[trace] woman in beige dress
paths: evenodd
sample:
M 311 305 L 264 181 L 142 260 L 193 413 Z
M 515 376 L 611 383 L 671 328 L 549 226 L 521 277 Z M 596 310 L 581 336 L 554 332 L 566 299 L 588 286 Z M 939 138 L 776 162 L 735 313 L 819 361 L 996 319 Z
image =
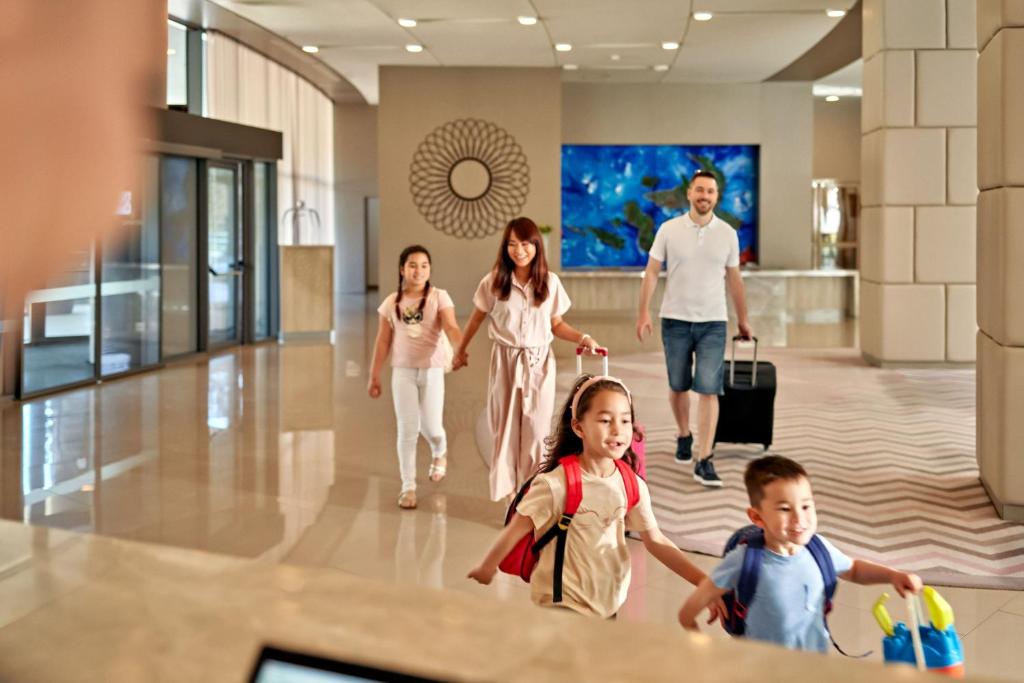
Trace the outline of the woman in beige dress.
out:
M 556 367 L 550 345 L 555 337 L 586 347 L 591 352 L 598 347 L 597 341 L 572 327 L 561 318 L 572 304 L 557 275 L 549 272 L 540 232 L 532 219 L 521 217 L 513 220 L 506 226 L 494 268 L 480 282 L 473 299 L 475 308 L 466 326 L 461 343 L 455 353 L 453 366 L 456 370 L 468 363 L 467 347 L 485 318 L 489 319 L 488 334 L 493 342 L 490 364 L 488 395 L 488 420 L 494 443 L 490 471 L 490 497 L 496 501 L 511 496 L 537 470 L 544 452 L 544 441 L 550 433 L 555 399 Z

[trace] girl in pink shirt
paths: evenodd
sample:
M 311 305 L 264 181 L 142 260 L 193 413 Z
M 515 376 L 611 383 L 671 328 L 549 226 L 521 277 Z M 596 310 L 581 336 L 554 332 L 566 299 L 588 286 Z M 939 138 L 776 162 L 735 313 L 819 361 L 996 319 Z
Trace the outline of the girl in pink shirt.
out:
M 556 369 L 550 344 L 556 337 L 587 347 L 591 352 L 599 345 L 592 337 L 573 328 L 561 318 L 572 305 L 557 275 L 549 272 L 539 229 L 530 218 L 521 217 L 511 220 L 505 230 L 495 265 L 481 281 L 473 298 L 475 308 L 465 328 L 462 341 L 455 353 L 454 368 L 468 364 L 467 347 L 485 319 L 489 319 L 488 334 L 492 341 L 488 393 L 488 420 L 494 442 L 490 473 L 490 497 L 496 501 L 513 495 L 539 466 L 544 450 L 544 441 L 550 433 L 554 409 Z
M 430 285 L 430 256 L 425 247 L 414 245 L 402 250 L 399 260 L 399 285 L 397 291 L 389 295 L 378 309 L 379 324 L 368 388 L 369 397 L 378 398 L 381 394 L 380 372 L 386 357 L 391 354 L 392 376 L 391 385 L 397 424 L 397 445 L 402 485 L 398 505 L 404 509 L 416 508 L 416 443 L 421 432 L 427 440 L 433 455 L 428 477 L 438 483 L 446 474 L 446 435 L 443 428 L 444 372 L 450 361 L 452 345 L 460 344 L 461 334 L 455 318 L 453 301 L 445 291 Z

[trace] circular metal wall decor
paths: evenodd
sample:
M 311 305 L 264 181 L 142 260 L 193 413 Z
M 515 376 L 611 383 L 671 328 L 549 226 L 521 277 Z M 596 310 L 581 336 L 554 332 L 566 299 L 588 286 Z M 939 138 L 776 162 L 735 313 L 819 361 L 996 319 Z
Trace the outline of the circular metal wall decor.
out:
M 519 215 L 529 191 L 529 166 L 521 147 L 508 132 L 491 122 L 478 119 L 459 119 L 447 123 L 435 129 L 421 142 L 414 155 L 410 168 L 410 192 L 420 213 L 435 229 L 457 238 L 473 239 L 486 237 L 504 228 L 508 221 Z

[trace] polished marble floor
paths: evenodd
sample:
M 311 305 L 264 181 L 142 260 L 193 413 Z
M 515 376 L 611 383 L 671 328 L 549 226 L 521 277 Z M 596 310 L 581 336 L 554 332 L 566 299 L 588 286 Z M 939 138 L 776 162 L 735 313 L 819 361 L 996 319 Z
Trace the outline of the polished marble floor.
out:
M 204 361 L 178 363 L 159 371 L 4 407 L 0 424 L 0 517 L 26 523 L 245 557 L 260 562 L 305 565 L 408 584 L 452 588 L 505 600 L 528 601 L 527 585 L 504 575 L 488 588 L 462 578 L 500 528 L 503 509 L 487 500 L 486 470 L 475 445 L 474 426 L 485 400 L 487 343 L 481 334 L 470 349 L 470 367 L 447 377 L 446 425 L 450 447 L 450 474 L 438 486 L 425 481 L 427 450 L 421 443 L 420 509 L 403 513 L 395 505 L 399 483 L 393 448 L 394 420 L 387 394 L 376 402 L 365 395 L 366 371 L 376 325 L 371 303 L 361 296 L 342 299 L 336 345 L 260 345 L 222 353 Z M 1024 592 L 943 589 L 955 609 L 970 671 L 1011 679 L 1020 677 L 1019 634 L 1024 632 Z M 627 620 L 672 623 L 688 588 L 635 545 L 634 581 L 622 617 Z M 868 611 L 879 590 L 843 585 L 831 621 L 838 641 L 853 651 L 878 650 L 879 632 Z M 795 325 L 767 317 L 754 323 L 764 343 L 799 349 L 856 345 L 856 324 L 851 321 L 836 325 Z M 619 353 L 657 349 L 657 342 L 636 343 L 628 317 L 592 317 L 571 320 Z M 702 567 L 711 568 L 715 558 L 693 556 Z

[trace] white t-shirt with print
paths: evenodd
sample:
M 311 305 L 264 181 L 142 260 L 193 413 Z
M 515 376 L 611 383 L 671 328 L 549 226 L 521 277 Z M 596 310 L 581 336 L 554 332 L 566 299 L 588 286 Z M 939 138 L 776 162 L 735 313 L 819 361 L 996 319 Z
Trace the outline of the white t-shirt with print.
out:
M 704 227 L 697 226 L 687 213 L 669 220 L 660 226 L 649 253 L 652 258 L 667 264 L 665 291 L 660 311 L 660 317 L 692 322 L 728 321 L 725 283 L 725 268 L 739 266 L 739 245 L 737 233 L 729 224 L 716 216 Z
M 559 604 L 578 612 L 608 618 L 616 614 L 626 599 L 631 575 L 630 553 L 626 544 L 625 531 L 646 531 L 658 528 L 646 483 L 638 477 L 639 501 L 628 513 L 625 485 L 617 468 L 610 477 L 601 477 L 582 471 L 582 501 L 571 523 L 567 537 L 562 579 L 563 600 Z M 537 539 L 558 520 L 564 510 L 566 495 L 566 482 L 563 468 L 559 467 L 551 472 L 537 475 L 526 494 L 517 507 L 517 512 L 533 520 Z M 531 598 L 537 605 L 552 605 L 553 596 L 554 559 L 557 541 L 553 539 L 542 551 L 531 578 Z

